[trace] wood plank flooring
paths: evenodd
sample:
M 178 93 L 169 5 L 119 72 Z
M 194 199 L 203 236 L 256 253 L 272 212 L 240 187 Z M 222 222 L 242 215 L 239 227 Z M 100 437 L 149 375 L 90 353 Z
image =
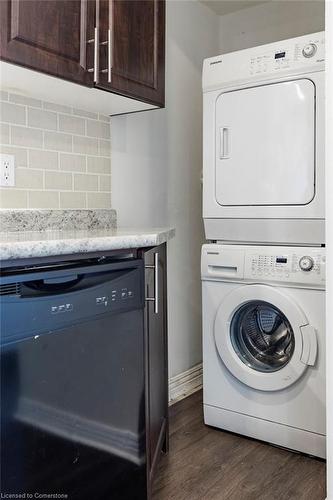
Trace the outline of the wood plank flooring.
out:
M 325 500 L 326 465 L 324 461 L 291 452 L 251 439 L 205 426 L 203 422 L 202 407 L 202 392 L 200 391 L 170 407 L 170 451 L 168 455 L 163 455 L 156 474 L 152 500 Z

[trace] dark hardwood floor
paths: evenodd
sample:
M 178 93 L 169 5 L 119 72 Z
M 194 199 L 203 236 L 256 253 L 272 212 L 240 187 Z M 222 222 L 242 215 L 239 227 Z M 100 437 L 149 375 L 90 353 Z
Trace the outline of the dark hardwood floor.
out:
M 325 485 L 326 467 L 324 461 L 288 451 L 251 439 L 205 426 L 203 422 L 202 407 L 202 395 L 201 391 L 176 404 L 170 408 L 170 454 L 162 456 L 154 485 L 153 500 L 314 500 L 325 500 Z

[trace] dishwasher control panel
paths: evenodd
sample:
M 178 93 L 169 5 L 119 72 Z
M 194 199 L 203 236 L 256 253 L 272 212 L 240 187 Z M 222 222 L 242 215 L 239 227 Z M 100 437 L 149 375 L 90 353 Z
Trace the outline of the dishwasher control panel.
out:
M 138 295 L 137 284 L 135 280 L 126 287 L 121 286 L 117 287 L 110 287 L 110 283 L 104 284 L 98 287 L 104 293 L 93 294 L 89 293 L 89 289 L 85 291 L 90 303 L 86 305 L 89 307 L 96 306 L 96 312 L 105 312 L 110 308 L 113 310 L 118 309 L 118 305 L 127 307 L 126 305 L 130 306 L 133 301 Z M 79 291 L 80 292 L 74 292 L 76 295 L 71 302 L 61 303 L 60 304 L 56 303 L 51 304 L 50 308 L 51 314 L 68 313 L 72 312 L 78 308 L 82 311 L 82 304 L 80 296 L 83 292 Z
M 90 266 L 43 273 L 37 272 L 1 278 L 0 284 L 10 285 L 14 283 L 21 292 L 6 295 L 2 297 L 2 326 L 4 333 L 1 341 L 8 343 L 31 337 L 37 338 L 44 333 L 50 334 L 55 331 L 86 322 L 97 321 L 100 316 L 123 313 L 144 308 L 144 274 L 143 261 L 139 258 L 132 261 Z
M 125 288 L 121 288 L 117 289 L 117 288 L 112 289 L 110 295 L 108 295 L 100 296 L 96 297 L 96 305 L 98 305 L 107 307 L 110 301 L 113 302 L 122 301 L 130 299 L 133 299 L 135 296 L 134 290 L 126 287 Z

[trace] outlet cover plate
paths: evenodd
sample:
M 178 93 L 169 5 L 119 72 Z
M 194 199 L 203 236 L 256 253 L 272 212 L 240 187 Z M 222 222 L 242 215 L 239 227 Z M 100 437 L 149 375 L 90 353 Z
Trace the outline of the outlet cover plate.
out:
M 0 186 L 7 187 L 11 187 L 15 186 L 15 157 L 12 155 L 0 154 Z

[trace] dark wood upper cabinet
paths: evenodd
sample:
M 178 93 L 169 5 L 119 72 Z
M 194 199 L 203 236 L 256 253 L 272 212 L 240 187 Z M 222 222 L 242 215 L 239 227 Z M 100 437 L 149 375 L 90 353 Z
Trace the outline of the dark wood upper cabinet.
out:
M 87 71 L 92 62 L 93 51 L 87 50 L 87 40 L 94 32 L 95 3 L 85 0 L 0 0 L 1 36 L 0 56 L 4 60 L 78 83 L 89 85 L 93 85 L 93 74 Z
M 105 89 L 111 90 L 134 98 L 138 97 L 145 101 L 164 106 L 165 54 L 165 2 L 161 0 L 100 0 L 99 35 L 102 45 L 99 63 L 100 69 L 98 86 Z
M 164 106 L 165 36 L 165 0 L 0 0 L 0 21 L 1 35 L 0 58 L 6 61 L 87 86 L 91 86 L 158 106 Z

